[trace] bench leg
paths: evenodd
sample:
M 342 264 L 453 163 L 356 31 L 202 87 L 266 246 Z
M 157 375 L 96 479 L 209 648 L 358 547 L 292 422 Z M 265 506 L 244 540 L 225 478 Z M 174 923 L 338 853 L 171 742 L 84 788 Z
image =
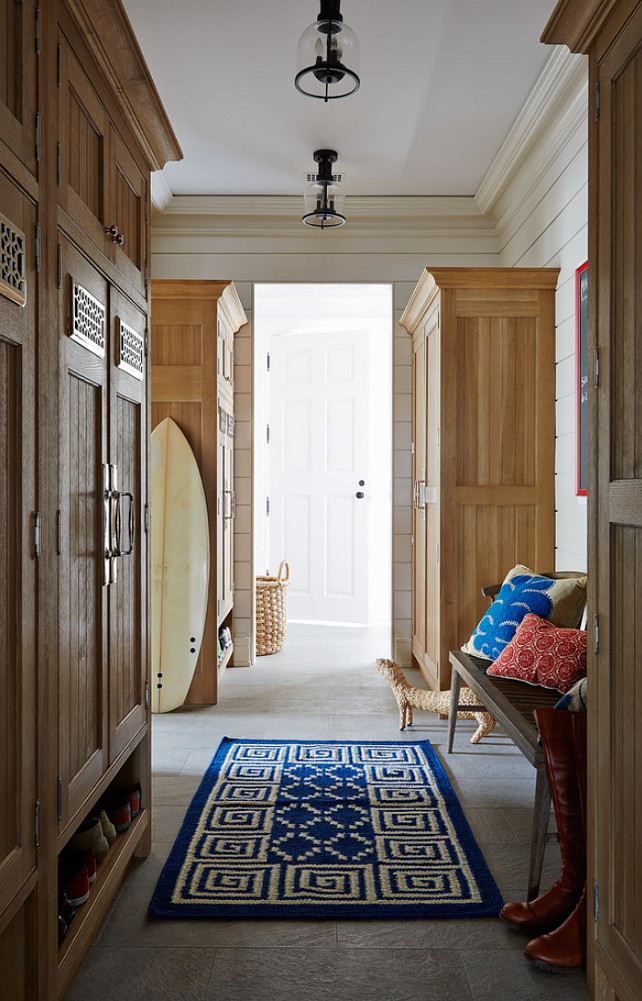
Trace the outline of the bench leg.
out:
M 459 699 L 461 684 L 461 677 L 455 667 L 453 666 L 451 677 L 450 702 L 448 721 L 448 733 L 447 752 L 451 753 L 452 749 L 457 718 Z
M 542 870 L 551 802 L 545 767 L 543 763 L 536 767 L 536 786 L 533 817 L 533 822 L 527 896 L 527 900 L 531 901 L 538 896 Z

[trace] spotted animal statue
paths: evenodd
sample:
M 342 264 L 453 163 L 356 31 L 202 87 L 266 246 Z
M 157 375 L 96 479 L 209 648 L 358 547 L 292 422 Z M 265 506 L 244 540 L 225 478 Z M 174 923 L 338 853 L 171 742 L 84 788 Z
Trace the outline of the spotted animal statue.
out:
M 389 684 L 399 707 L 400 730 L 413 723 L 413 708 L 425 710 L 447 715 L 449 711 L 450 691 L 433 692 L 411 686 L 407 681 L 401 669 L 394 661 L 387 659 L 376 659 L 375 666 Z M 489 713 L 483 710 L 471 711 L 458 711 L 458 719 L 474 719 L 480 724 L 471 738 L 471 743 L 478 743 L 482 737 L 490 733 L 496 725 L 496 719 Z M 461 687 L 458 704 L 478 705 L 478 699 L 474 692 L 466 687 Z

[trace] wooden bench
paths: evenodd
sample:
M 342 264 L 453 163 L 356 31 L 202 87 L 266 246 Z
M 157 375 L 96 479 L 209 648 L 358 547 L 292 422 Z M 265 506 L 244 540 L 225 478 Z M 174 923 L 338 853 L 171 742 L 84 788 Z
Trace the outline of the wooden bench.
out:
M 531 900 L 538 896 L 544 855 L 551 802 L 545 768 L 544 755 L 533 714 L 536 707 L 553 707 L 561 697 L 560 692 L 514 680 L 488 676 L 486 672 L 491 662 L 468 654 L 461 650 L 448 653 L 452 669 L 448 726 L 447 752 L 451 754 L 459 709 L 471 711 L 471 705 L 459 705 L 459 695 L 462 681 L 475 692 L 480 702 L 480 708 L 490 712 L 536 770 L 536 783 L 533 816 L 531 846 L 526 899 Z M 557 579 L 584 576 L 574 572 L 560 572 L 541 575 Z M 492 600 L 499 591 L 501 584 L 482 588 L 482 594 Z

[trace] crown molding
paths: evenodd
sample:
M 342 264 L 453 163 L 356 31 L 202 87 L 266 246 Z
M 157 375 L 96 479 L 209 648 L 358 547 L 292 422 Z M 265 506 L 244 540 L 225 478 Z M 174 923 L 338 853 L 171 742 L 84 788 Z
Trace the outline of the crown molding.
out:
M 588 68 L 585 57 L 572 53 L 566 47 L 558 46 L 552 53 L 517 118 L 475 194 L 475 201 L 481 213 L 487 216 L 493 212 L 499 199 L 542 135 L 546 131 L 546 144 L 537 166 L 538 173 L 555 159 L 575 129 L 586 120 L 588 106 L 587 77 Z M 556 122 L 551 133 L 551 120 Z
M 319 233 L 301 226 L 303 200 L 298 196 L 196 196 L 174 195 L 162 211 L 157 203 L 152 225 L 156 234 L 171 234 L 175 236 L 246 236 L 251 234 L 284 236 L 294 234 L 319 239 Z M 494 236 L 495 222 L 481 213 L 472 196 L 346 196 L 347 225 L 332 235 L 336 238 L 378 233 L 387 237 L 422 236 Z
M 162 212 L 166 211 L 172 202 L 173 194 L 169 185 L 166 180 L 162 171 L 156 171 L 151 173 L 151 201 L 153 206 L 157 211 Z

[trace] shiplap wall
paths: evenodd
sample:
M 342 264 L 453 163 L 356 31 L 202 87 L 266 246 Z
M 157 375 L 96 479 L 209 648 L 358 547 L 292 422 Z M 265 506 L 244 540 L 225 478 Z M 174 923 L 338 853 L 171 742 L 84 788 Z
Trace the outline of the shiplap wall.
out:
M 476 196 L 481 209 L 496 219 L 501 266 L 513 267 L 560 267 L 556 300 L 556 569 L 586 569 L 587 551 L 586 497 L 576 496 L 576 328 L 575 271 L 587 258 L 588 86 L 586 57 L 556 49 Z
M 301 200 L 294 198 L 175 197 L 153 218 L 152 271 L 155 278 L 232 278 L 250 322 L 236 335 L 236 464 L 235 661 L 249 663 L 253 638 L 252 477 L 253 443 L 253 285 L 257 282 L 384 282 L 393 284 L 393 595 L 391 651 L 400 664 L 411 663 L 410 542 L 411 343 L 398 321 L 425 266 L 559 266 L 561 270 L 557 299 L 557 422 L 556 493 L 557 501 L 557 567 L 581 570 L 586 564 L 586 504 L 575 496 L 575 268 L 586 259 L 587 89 L 585 59 L 556 48 L 475 198 L 359 198 L 347 200 L 348 226 L 334 233 L 307 232 L 300 222 Z

